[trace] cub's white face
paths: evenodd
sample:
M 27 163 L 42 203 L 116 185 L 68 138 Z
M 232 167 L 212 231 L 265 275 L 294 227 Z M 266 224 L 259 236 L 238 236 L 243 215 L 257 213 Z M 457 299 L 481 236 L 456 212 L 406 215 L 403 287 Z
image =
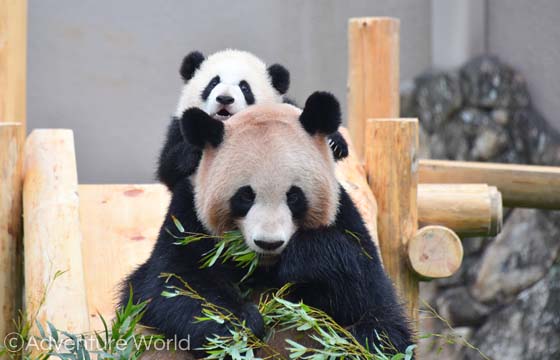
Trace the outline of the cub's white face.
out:
M 253 104 L 282 103 L 283 97 L 273 87 L 265 64 L 255 56 L 247 52 L 235 50 L 226 50 L 214 54 L 204 60 L 192 78 L 184 86 L 176 111 L 175 116 L 180 117 L 185 110 L 192 107 L 198 107 L 214 118 L 223 121 L 228 119 L 231 115 L 235 114 Z

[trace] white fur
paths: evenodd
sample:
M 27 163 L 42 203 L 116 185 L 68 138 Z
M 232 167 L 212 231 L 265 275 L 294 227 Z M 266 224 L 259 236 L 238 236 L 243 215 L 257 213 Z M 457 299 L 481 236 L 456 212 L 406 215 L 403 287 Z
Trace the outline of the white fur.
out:
M 192 107 L 197 107 L 203 109 L 210 115 L 220 120 L 227 120 L 217 114 L 223 107 L 232 115 L 244 109 L 248 106 L 239 85 L 242 80 L 248 81 L 255 98 L 255 104 L 281 103 L 283 98 L 272 85 L 265 63 L 251 53 L 243 51 L 229 49 L 212 54 L 203 62 L 193 77 L 184 86 L 176 109 L 175 116 L 180 117 L 185 110 Z M 206 101 L 202 100 L 201 94 L 208 84 L 216 75 L 220 76 L 221 83 L 214 88 Z M 216 101 L 216 97 L 220 95 L 228 95 L 235 99 L 234 103 L 225 107 Z

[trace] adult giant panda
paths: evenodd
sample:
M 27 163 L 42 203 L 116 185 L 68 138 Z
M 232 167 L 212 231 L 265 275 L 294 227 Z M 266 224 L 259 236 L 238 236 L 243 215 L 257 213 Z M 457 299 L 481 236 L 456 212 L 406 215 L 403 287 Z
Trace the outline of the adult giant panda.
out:
M 200 150 L 193 147 L 183 141 L 178 121 L 186 109 L 196 107 L 203 110 L 213 118 L 217 120 L 225 121 L 238 112 L 252 105 L 290 102 L 285 96 L 290 84 L 290 74 L 282 65 L 276 64 L 267 67 L 263 61 L 249 52 L 229 49 L 215 53 L 207 58 L 201 53 L 197 51 L 193 51 L 184 58 L 180 70 L 184 85 L 175 113 L 168 128 L 165 144 L 160 154 L 159 163 L 157 174 L 159 180 L 171 190 L 178 180 L 194 173 L 201 155 Z M 348 147 L 343 137 L 338 132 L 331 135 L 329 142 L 336 159 L 342 159 L 348 155 Z
M 195 318 L 201 315 L 200 301 L 182 296 L 168 298 L 160 296 L 166 285 L 158 276 L 162 273 L 173 273 L 183 278 L 206 299 L 230 310 L 261 338 L 265 332 L 262 318 L 255 304 L 240 295 L 246 290 L 279 287 L 289 282 L 295 284 L 290 298 L 323 310 L 341 325 L 347 327 L 362 344 L 381 346 L 376 334 L 386 334 L 397 350 L 403 352 L 412 342 L 407 320 L 390 281 L 383 269 L 376 249 L 359 213 L 348 195 L 335 178 L 333 156 L 328 145 L 328 135 L 336 132 L 341 121 L 338 101 L 331 94 L 318 92 L 308 97 L 303 111 L 289 104 L 271 104 L 254 106 L 234 115 L 226 122 L 214 119 L 204 111 L 194 108 L 183 112 L 180 125 L 188 143 L 202 150 L 202 158 L 193 179 L 182 179 L 173 189 L 169 210 L 150 258 L 127 279 L 133 290 L 134 301 L 150 300 L 142 322 L 171 337 L 190 338 L 191 349 L 200 347 L 210 335 L 228 335 L 228 323 L 196 322 Z M 246 272 L 231 262 L 218 262 L 210 268 L 199 269 L 200 258 L 214 246 L 211 239 L 180 246 L 166 229 L 174 229 L 172 215 L 178 218 L 188 232 L 216 235 L 235 228 L 242 232 L 247 246 L 267 259 L 239 288 L 238 284 Z M 122 303 L 128 302 L 128 288 L 123 292 Z

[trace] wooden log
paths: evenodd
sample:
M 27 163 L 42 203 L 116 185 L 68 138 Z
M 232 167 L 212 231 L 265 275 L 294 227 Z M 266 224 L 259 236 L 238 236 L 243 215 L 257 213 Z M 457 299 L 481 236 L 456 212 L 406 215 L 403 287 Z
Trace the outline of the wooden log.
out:
M 21 276 L 22 244 L 22 179 L 21 175 L 22 167 L 22 153 L 24 134 L 24 129 L 21 124 L 0 122 L 0 339 L 4 339 L 7 334 L 16 330 L 14 324 L 17 317 L 17 312 L 21 305 L 21 293 L 22 280 Z
M 491 186 L 495 186 L 500 191 L 503 198 L 503 205 L 507 207 L 521 207 L 560 210 L 560 167 L 535 166 L 527 165 L 451 161 L 433 160 L 421 160 L 419 167 L 419 177 L 421 183 L 485 183 Z
M 113 318 L 115 309 L 115 299 L 118 299 L 118 291 L 125 277 L 148 258 L 155 243 L 169 204 L 170 195 L 165 186 L 159 184 L 139 185 L 79 185 L 81 230 L 83 238 L 82 249 L 91 330 L 102 330 L 102 322 L 97 314 L 101 314 L 105 319 Z
M 383 259 L 385 269 L 394 282 L 401 297 L 406 303 L 411 320 L 418 322 L 418 279 L 409 268 L 407 254 L 408 244 L 410 240 L 416 233 L 418 226 L 417 203 L 417 181 L 418 121 L 414 119 L 373 119 L 367 121 L 366 134 L 367 143 L 366 150 L 366 169 L 371 188 L 376 198 L 378 206 L 378 232 L 380 248 Z
M 25 301 L 27 312 L 32 318 L 37 313 L 37 320 L 44 324 L 47 319 L 57 326 L 76 333 L 87 331 L 89 326 L 84 279 L 81 243 L 82 239 L 80 228 L 77 173 L 72 130 L 33 130 L 25 145 L 23 200 L 24 215 L 25 283 Z M 67 272 L 55 280 L 55 274 L 60 271 Z
M 0 111 L 0 122 L 19 122 L 23 128 L 23 134 L 25 134 L 26 108 L 26 70 L 27 28 L 27 0 L 0 0 Z
M 346 128 L 341 128 L 340 131 L 348 143 L 349 149 L 349 154 L 346 159 L 337 162 L 336 171 L 337 178 L 341 184 L 348 193 L 357 207 L 376 246 L 379 247 L 377 229 L 377 202 L 367 182 L 364 166 L 357 157 L 353 143 Z
M 457 235 L 450 229 L 442 226 L 427 226 L 418 231 L 409 242 L 408 251 L 408 256 L 411 268 L 418 276 L 425 280 L 449 277 L 453 275 L 459 268 L 462 262 L 463 254 L 463 249 L 461 241 Z
M 443 225 L 464 236 L 495 236 L 501 231 L 502 223 L 502 205 L 499 191 L 495 187 L 491 187 L 485 184 L 419 184 L 418 189 L 418 213 L 420 226 L 433 225 Z
M 366 141 L 364 137 L 366 126 L 366 119 L 377 118 L 397 118 L 399 114 L 399 33 L 400 23 L 398 19 L 369 17 L 371 18 L 353 18 L 349 20 L 348 31 L 349 50 L 348 67 L 348 127 L 354 143 L 356 152 L 360 160 L 364 159 Z

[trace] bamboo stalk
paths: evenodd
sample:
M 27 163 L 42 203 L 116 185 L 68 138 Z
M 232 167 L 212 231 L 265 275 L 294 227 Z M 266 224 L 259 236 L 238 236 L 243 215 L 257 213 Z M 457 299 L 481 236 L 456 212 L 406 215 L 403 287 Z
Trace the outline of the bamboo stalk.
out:
M 507 207 L 521 207 L 560 210 L 560 167 L 535 166 L 527 165 L 450 161 L 434 160 L 421 160 L 419 167 L 420 183 L 485 183 L 491 186 L 495 186 L 501 192 L 503 199 L 503 205 Z
M 25 144 L 23 198 L 24 214 L 25 284 L 26 288 L 25 299 L 27 313 L 31 316 L 38 313 L 37 320 L 43 323 L 47 320 L 70 331 L 77 333 L 89 330 L 89 322 L 87 309 L 82 256 L 77 173 L 74 149 L 73 133 L 69 130 L 34 130 Z M 54 281 L 55 274 L 60 271 L 66 271 L 61 277 Z
M 416 233 L 418 226 L 417 201 L 417 184 L 418 180 L 416 155 L 418 148 L 418 121 L 414 119 L 372 119 L 367 121 L 366 136 L 366 169 L 371 188 L 376 198 L 378 206 L 378 231 L 380 247 L 385 269 L 394 282 L 401 297 L 406 302 L 409 316 L 415 323 L 418 319 L 418 279 L 409 268 L 407 252 L 409 242 Z
M 348 67 L 348 126 L 359 160 L 364 159 L 366 141 L 364 137 L 366 128 L 366 120 L 373 118 L 395 118 L 399 116 L 399 33 L 400 23 L 398 19 L 377 17 L 369 18 L 353 18 L 349 20 L 348 31 L 349 50 Z

